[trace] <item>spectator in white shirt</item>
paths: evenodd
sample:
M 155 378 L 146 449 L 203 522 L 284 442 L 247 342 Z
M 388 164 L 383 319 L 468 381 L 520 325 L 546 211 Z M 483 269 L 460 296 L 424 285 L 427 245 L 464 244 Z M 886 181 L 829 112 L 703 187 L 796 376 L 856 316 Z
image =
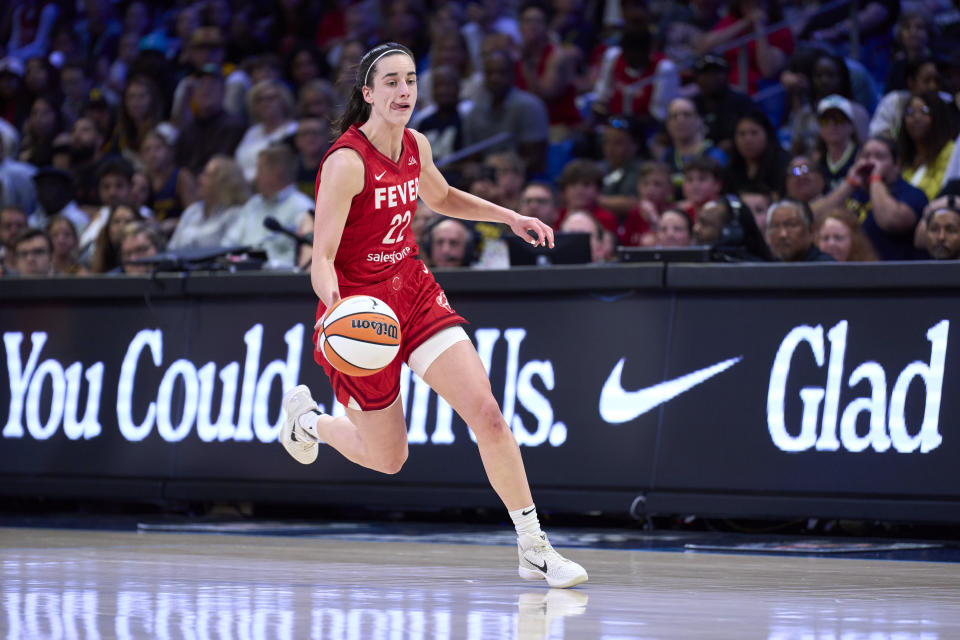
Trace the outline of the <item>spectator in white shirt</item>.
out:
M 200 199 L 187 207 L 182 213 L 168 246 L 171 250 L 176 249 L 219 246 L 230 229 L 238 225 L 243 206 L 249 198 L 249 190 L 241 170 L 234 160 L 224 155 L 216 155 L 208 161 L 204 169 L 198 176 L 198 191 Z
M 248 112 L 255 124 L 247 130 L 235 152 L 235 159 L 243 171 L 246 181 L 253 182 L 256 173 L 259 152 L 271 144 L 278 142 L 294 134 L 297 128 L 297 122 L 293 119 L 295 114 L 295 104 L 291 92 L 280 83 L 274 80 L 265 80 L 254 85 L 249 92 L 247 98 Z
M 298 190 L 294 181 L 296 173 L 296 157 L 287 144 L 274 144 L 261 151 L 257 160 L 256 185 L 258 193 L 243 206 L 239 223 L 230 228 L 222 244 L 226 246 L 256 246 L 266 250 L 268 259 L 267 268 L 293 268 L 295 261 L 296 244 L 294 240 L 281 234 L 271 232 L 264 227 L 264 220 L 268 217 L 273 217 L 285 228 L 295 232 L 308 210 L 313 210 L 314 202 Z

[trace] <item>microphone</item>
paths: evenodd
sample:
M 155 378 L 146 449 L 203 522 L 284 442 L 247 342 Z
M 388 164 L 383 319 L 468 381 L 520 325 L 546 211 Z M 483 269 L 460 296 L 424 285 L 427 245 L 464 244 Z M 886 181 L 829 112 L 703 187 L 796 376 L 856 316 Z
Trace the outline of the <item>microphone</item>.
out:
M 298 243 L 308 246 L 312 246 L 313 242 L 313 233 L 301 235 L 289 230 L 282 225 L 275 217 L 267 216 L 263 221 L 263 225 L 269 230 L 283 234 L 294 240 Z

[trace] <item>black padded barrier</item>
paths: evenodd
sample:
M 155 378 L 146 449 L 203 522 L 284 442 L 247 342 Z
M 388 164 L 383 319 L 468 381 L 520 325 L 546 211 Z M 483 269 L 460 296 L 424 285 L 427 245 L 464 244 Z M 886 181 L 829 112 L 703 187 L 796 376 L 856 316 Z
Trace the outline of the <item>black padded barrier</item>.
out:
M 960 315 L 958 264 L 905 263 L 865 265 L 636 265 L 437 271 L 451 304 L 471 322 L 466 328 L 488 369 L 494 394 L 520 444 L 539 506 L 559 512 L 599 511 L 744 517 L 816 516 L 940 522 L 960 522 L 959 358 L 954 334 Z M 128 278 L 102 277 L 0 280 L 0 493 L 8 495 L 361 504 L 407 508 L 496 506 L 469 431 L 444 402 L 405 369 L 401 388 L 408 424 L 411 457 L 399 475 L 386 477 L 358 467 L 324 447 L 316 465 L 299 466 L 277 444 L 282 390 L 298 382 L 309 384 L 326 410 L 335 410 L 329 382 L 313 360 L 312 331 L 316 300 L 307 276 L 275 273 L 215 274 L 195 273 Z

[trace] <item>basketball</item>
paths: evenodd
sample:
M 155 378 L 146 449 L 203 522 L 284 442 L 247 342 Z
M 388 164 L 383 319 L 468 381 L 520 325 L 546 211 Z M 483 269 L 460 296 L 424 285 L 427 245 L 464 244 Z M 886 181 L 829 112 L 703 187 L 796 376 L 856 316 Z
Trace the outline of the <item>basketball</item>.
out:
M 401 338 L 399 322 L 393 310 L 383 301 L 368 295 L 356 295 L 341 299 L 328 310 L 323 319 L 323 324 L 318 339 L 318 349 L 335 369 L 350 376 L 361 377 L 377 373 L 391 363 L 398 353 Z

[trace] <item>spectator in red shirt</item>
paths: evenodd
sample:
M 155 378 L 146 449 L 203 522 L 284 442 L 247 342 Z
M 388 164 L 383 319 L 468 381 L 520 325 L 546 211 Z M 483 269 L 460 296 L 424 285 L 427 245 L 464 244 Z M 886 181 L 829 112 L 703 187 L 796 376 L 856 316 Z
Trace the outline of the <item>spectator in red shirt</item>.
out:
M 644 25 L 633 31 L 624 31 L 620 46 L 611 47 L 605 52 L 594 90 L 595 94 L 594 111 L 599 116 L 618 114 L 631 115 L 641 120 L 648 119 L 662 121 L 666 118 L 668 105 L 679 93 L 680 78 L 676 65 L 661 52 L 653 49 L 653 39 L 648 27 Z
M 560 228 L 568 212 L 577 211 L 584 211 L 590 214 L 607 230 L 616 233 L 618 225 L 618 220 L 612 212 L 599 206 L 598 201 L 602 185 L 603 170 L 599 164 L 593 161 L 584 159 L 574 159 L 565 166 L 558 180 L 563 206 L 560 210 L 555 228 Z
M 703 37 L 698 48 L 699 53 L 705 53 L 752 33 L 761 36 L 747 44 L 748 66 L 746 89 L 750 95 L 756 94 L 759 80 L 776 78 L 785 65 L 795 46 L 793 35 L 787 26 L 762 37 L 768 25 L 781 22 L 783 18 L 779 3 L 775 0 L 729 0 L 727 15 L 716 24 L 711 32 Z M 729 79 L 734 86 L 742 86 L 738 62 L 739 47 L 723 52 L 731 68 Z
M 516 65 L 516 86 L 541 98 L 547 106 L 551 131 L 551 140 L 560 140 L 567 137 L 572 129 L 581 124 L 582 117 L 575 103 L 576 88 L 573 80 L 577 63 L 582 56 L 577 47 L 553 44 L 548 26 L 548 17 L 544 8 L 538 4 L 529 3 L 520 10 L 521 56 Z

